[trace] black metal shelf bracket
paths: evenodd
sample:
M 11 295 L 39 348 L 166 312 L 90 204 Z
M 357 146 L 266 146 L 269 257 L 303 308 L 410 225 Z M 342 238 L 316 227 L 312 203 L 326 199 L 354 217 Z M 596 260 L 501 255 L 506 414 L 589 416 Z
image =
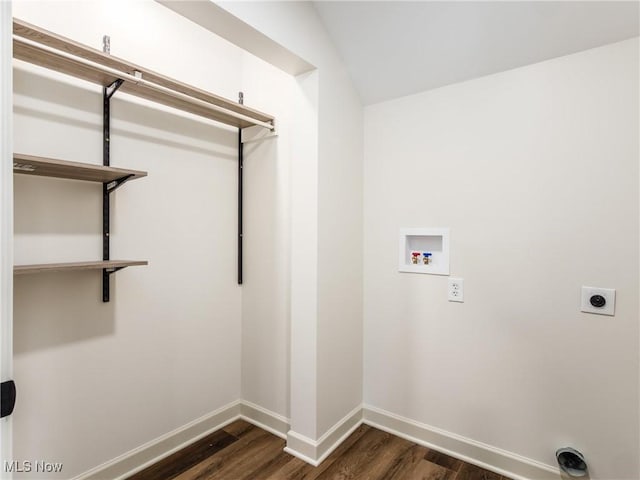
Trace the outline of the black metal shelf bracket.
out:
M 108 193 L 112 193 L 113 192 L 129 180 L 133 178 L 136 175 L 132 174 L 131 174 L 115 180 L 106 184 L 107 186 Z
M 238 270 L 237 277 L 237 283 L 242 286 L 243 282 L 243 153 L 242 128 L 238 128 L 238 215 L 238 234 L 237 238 L 238 246 L 238 253 L 237 266 Z M 239 103 L 243 104 L 244 97 L 243 92 L 239 92 Z
M 103 166 L 110 166 L 110 102 L 111 98 L 124 82 L 122 79 L 118 79 L 110 85 L 103 88 Z M 103 260 L 110 260 L 110 194 L 130 178 L 128 177 L 103 184 Z M 108 269 L 103 269 L 102 281 L 103 297 L 103 302 L 109 302 L 110 298 L 110 286 Z
M 121 266 L 119 267 L 106 268 L 102 270 L 108 275 L 110 275 L 127 267 L 125 266 Z
M 238 128 L 238 196 L 237 215 L 238 219 L 237 248 L 237 281 L 238 285 L 243 285 L 243 166 L 243 151 L 242 128 Z M 110 194 L 134 176 L 131 175 L 103 184 L 103 261 L 110 261 Z M 118 79 L 108 86 L 103 88 L 103 166 L 110 166 L 110 99 L 125 81 Z M 110 302 L 110 287 L 109 276 L 125 267 L 103 269 L 102 281 L 103 291 L 103 302 Z M 239 104 L 243 104 L 243 92 L 239 92 Z
M 120 87 L 124 82 L 124 80 L 122 79 L 118 79 L 115 81 L 110 85 L 106 87 L 105 87 L 107 99 L 110 99 L 113 95 Z

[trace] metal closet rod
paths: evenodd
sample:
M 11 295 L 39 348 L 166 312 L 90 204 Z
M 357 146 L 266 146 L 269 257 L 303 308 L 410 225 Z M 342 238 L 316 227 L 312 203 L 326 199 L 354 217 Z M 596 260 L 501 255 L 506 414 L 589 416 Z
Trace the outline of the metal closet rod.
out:
M 14 34 L 12 39 L 16 42 L 31 46 L 78 63 L 129 82 L 142 85 L 170 96 L 185 101 L 189 103 L 209 109 L 271 130 L 275 128 L 273 124 L 261 121 L 245 115 L 218 106 L 148 81 L 140 77 L 108 67 L 84 58 L 75 56 L 66 52 L 18 36 Z

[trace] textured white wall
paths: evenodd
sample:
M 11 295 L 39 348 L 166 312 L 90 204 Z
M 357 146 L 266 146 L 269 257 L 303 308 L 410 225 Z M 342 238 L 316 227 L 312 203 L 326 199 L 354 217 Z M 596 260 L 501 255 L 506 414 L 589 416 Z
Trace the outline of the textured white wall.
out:
M 112 258 L 149 259 L 149 267 L 131 267 L 112 276 L 112 302 L 101 303 L 100 275 L 96 272 L 31 275 L 15 279 L 15 375 L 21 395 L 15 415 L 14 459 L 64 461 L 63 477 L 71 477 L 241 398 L 241 289 L 236 283 L 237 130 L 116 93 L 112 101 L 112 165 L 149 171 L 149 177 L 127 184 L 115 193 L 112 208 Z M 286 76 L 157 3 L 153 2 L 15 2 L 14 16 L 100 49 L 102 34 L 110 34 L 112 54 L 234 100 L 239 90 L 245 90 L 247 105 L 277 114 L 287 111 Z M 15 151 L 92 163 L 101 163 L 101 88 L 22 63 L 15 68 Z M 15 263 L 101 258 L 101 186 L 65 180 L 16 176 Z M 247 148 L 247 235 L 253 235 L 247 246 L 246 278 L 250 285 L 264 274 L 255 250 L 262 239 L 271 246 L 280 241 L 285 229 L 287 146 L 276 148 L 274 140 Z M 286 380 L 286 344 L 275 355 L 273 368 Z M 279 222 L 272 233 L 257 209 L 259 201 Z M 271 112 L 274 90 L 283 95 L 277 111 Z M 287 303 L 279 296 L 266 312 Z M 281 284 L 282 267 L 273 275 Z M 286 132 L 286 115 L 279 119 Z
M 631 479 L 639 477 L 638 320 L 639 169 L 638 120 L 638 38 L 365 108 L 365 403 L 554 466 L 554 449 L 570 444 L 585 453 L 593 479 Z M 447 277 L 398 273 L 397 266 L 398 235 L 400 227 L 428 227 L 443 226 L 451 228 L 451 275 L 465 278 L 465 303 L 447 303 Z M 581 285 L 617 288 L 616 317 L 590 315 L 578 311 Z

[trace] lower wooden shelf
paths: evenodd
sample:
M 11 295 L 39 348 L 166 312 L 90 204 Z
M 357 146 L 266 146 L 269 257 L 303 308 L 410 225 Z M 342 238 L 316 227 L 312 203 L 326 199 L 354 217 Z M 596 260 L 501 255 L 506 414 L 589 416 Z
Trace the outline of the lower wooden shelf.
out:
M 64 263 L 34 264 L 30 265 L 14 265 L 14 275 L 51 272 L 63 271 L 103 269 L 112 270 L 120 269 L 130 266 L 137 266 L 148 265 L 148 261 L 118 260 L 109 260 L 107 261 L 70 262 Z
M 63 160 L 29 155 L 18 153 L 13 153 L 14 165 L 14 173 L 62 178 L 106 183 L 126 179 L 134 179 L 141 178 L 147 175 L 147 172 L 134 170 L 110 167 L 99 165 L 76 162 L 72 162 Z

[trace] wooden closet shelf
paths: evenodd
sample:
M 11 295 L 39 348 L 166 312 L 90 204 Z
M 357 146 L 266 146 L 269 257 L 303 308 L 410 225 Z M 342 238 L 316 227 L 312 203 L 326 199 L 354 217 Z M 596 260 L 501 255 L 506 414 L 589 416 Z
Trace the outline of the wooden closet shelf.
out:
M 130 180 L 145 177 L 148 172 L 135 170 L 110 167 L 99 165 L 82 163 L 50 158 L 15 153 L 13 156 L 14 160 L 14 173 L 32 175 L 53 177 L 107 183 L 123 179 Z
M 15 58 L 41 66 L 104 86 L 109 86 L 119 79 L 125 80 L 119 90 L 133 95 L 184 111 L 240 128 L 259 125 L 270 129 L 274 129 L 274 117 L 211 93 L 178 81 L 45 30 L 15 18 L 13 24 L 13 53 Z
M 61 263 L 40 264 L 24 265 L 14 265 L 14 275 L 51 272 L 82 270 L 107 269 L 107 270 L 124 268 L 130 266 L 135 266 L 148 265 L 148 261 L 113 260 L 106 261 L 73 262 Z

